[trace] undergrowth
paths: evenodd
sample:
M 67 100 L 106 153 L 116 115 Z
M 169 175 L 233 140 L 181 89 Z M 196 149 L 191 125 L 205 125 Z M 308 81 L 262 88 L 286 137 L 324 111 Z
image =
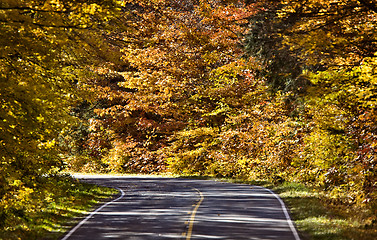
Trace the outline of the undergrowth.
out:
M 16 208 L 5 207 L 1 213 L 2 221 L 2 225 L 0 225 L 0 240 L 33 240 L 37 239 L 48 240 L 53 240 L 58 239 L 70 228 L 77 223 L 75 220 L 82 216 L 96 204 L 102 200 L 109 198 L 117 192 L 117 190 L 83 183 L 67 175 L 57 175 L 53 176 L 45 176 L 34 192 L 33 197 L 27 201 L 23 202 L 22 207 Z
M 302 234 L 302 240 L 372 240 L 377 239 L 377 226 L 374 213 L 364 205 L 349 204 L 332 197 L 326 192 L 319 189 L 312 188 L 296 183 L 284 183 L 273 188 L 281 197 L 290 209 L 292 217 L 298 229 Z

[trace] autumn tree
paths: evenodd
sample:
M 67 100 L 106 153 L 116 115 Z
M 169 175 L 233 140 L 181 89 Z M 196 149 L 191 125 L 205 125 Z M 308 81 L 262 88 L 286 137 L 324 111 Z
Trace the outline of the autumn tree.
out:
M 375 34 L 374 27 L 376 23 L 375 15 L 376 13 L 376 5 L 372 1 L 366 0 L 362 1 L 350 0 L 322 1 L 284 1 L 285 6 L 278 14 L 285 22 L 294 19 L 295 23 L 292 28 L 288 29 L 286 37 L 286 43 L 294 49 L 301 49 L 301 59 L 306 59 L 307 65 L 315 66 L 319 69 L 334 66 L 357 66 L 367 57 L 373 57 L 376 50 Z
M 0 130 L 0 157 L 1 161 L 0 170 L 0 227 L 7 225 L 11 222 L 13 227 L 31 212 L 36 211 L 42 203 L 43 195 L 47 190 L 43 188 L 44 179 L 63 168 L 63 163 L 58 150 L 60 133 L 70 125 L 74 123 L 74 119 L 70 116 L 70 105 L 79 99 L 85 87 L 85 81 L 93 77 L 90 70 L 95 66 L 101 64 L 105 65 L 109 59 L 104 59 L 103 48 L 99 35 L 111 27 L 108 23 L 120 8 L 115 1 L 39 1 L 21 1 L 7 0 L 0 3 Z
M 167 169 L 178 173 L 267 178 L 274 181 L 295 180 L 320 186 L 334 193 L 349 193 L 350 201 L 361 202 L 374 200 L 375 116 L 374 106 L 375 7 L 371 1 L 340 0 L 336 1 L 244 1 L 141 1 L 126 1 L 118 16 L 106 24 L 110 26 L 123 26 L 122 30 L 101 33 L 106 37 L 105 45 L 114 53 L 120 50 L 122 56 L 102 53 L 101 58 L 105 59 L 112 55 L 111 64 L 94 69 L 102 76 L 92 79 L 90 85 L 97 93 L 96 98 L 82 102 L 72 111 L 87 122 L 67 138 L 67 142 L 76 142 L 83 157 L 78 158 L 73 151 L 68 159 L 70 166 L 88 170 L 153 172 Z
M 102 152 L 106 152 L 108 156 L 102 156 L 103 163 L 113 169 L 121 167 L 125 170 L 155 171 L 165 167 L 165 157 L 163 149 L 170 144 L 170 137 L 183 129 L 207 126 L 218 128 L 224 123 L 224 117 L 220 109 L 219 116 L 210 113 L 225 106 L 221 96 L 215 96 L 209 89 L 220 84 L 224 86 L 230 81 L 235 82 L 243 75 L 242 70 L 247 68 L 243 62 L 237 63 L 242 53 L 241 49 L 237 48 L 246 23 L 245 18 L 254 11 L 252 6 L 247 6 L 241 1 L 225 1 L 221 2 L 211 1 L 161 1 L 157 2 L 143 1 L 133 1 L 126 4 L 122 18 L 124 22 L 133 24 L 134 28 L 128 31 L 118 32 L 112 37 L 127 43 L 122 49 L 124 62 L 129 65 L 122 70 L 104 73 L 104 80 L 95 83 L 101 90 L 97 101 L 107 103 L 95 109 L 96 117 L 90 120 L 93 134 L 104 129 L 113 133 L 112 146 L 99 146 Z M 218 79 L 223 74 L 232 74 L 222 81 Z
M 295 18 L 295 24 L 287 32 L 284 42 L 293 49 L 300 50 L 300 58 L 305 60 L 306 68 L 315 74 L 304 74 L 313 83 L 307 101 L 308 112 L 314 123 L 314 130 L 306 142 L 307 149 L 320 148 L 320 152 L 324 154 L 320 159 L 307 155 L 306 159 L 316 164 L 317 174 L 322 175 L 323 184 L 336 191 L 348 190 L 352 184 L 355 189 L 353 199 L 369 201 L 376 190 L 374 185 L 375 179 L 374 170 L 372 166 L 375 159 L 374 138 L 375 124 L 375 97 L 374 93 L 376 87 L 374 74 L 376 47 L 376 5 L 371 1 L 332 1 L 328 2 L 316 1 L 309 1 L 305 3 L 293 1 L 287 1 L 287 5 L 279 13 L 283 19 Z M 321 141 L 322 146 L 318 145 L 318 138 L 324 139 Z
M 289 80 L 294 80 L 295 89 L 283 88 L 291 97 L 285 99 L 290 120 L 304 127 L 294 142 L 301 143 L 294 154 L 290 156 L 292 164 L 300 181 L 313 183 L 322 186 L 335 194 L 348 192 L 350 201 L 359 202 L 368 202 L 375 198 L 375 177 L 372 165 L 375 160 L 374 136 L 375 126 L 374 96 L 375 82 L 374 77 L 376 46 L 376 5 L 371 1 L 314 1 L 263 1 L 266 7 L 265 16 L 270 16 L 267 20 L 268 34 L 260 33 L 258 25 L 262 20 L 251 18 L 252 28 L 247 44 L 249 54 L 257 57 L 261 53 L 261 58 L 272 71 L 264 73 L 265 77 L 270 78 L 277 75 Z M 276 65 L 277 59 L 288 59 L 294 60 L 285 65 Z M 275 48 L 263 50 L 270 40 Z M 292 67 L 292 72 L 285 68 L 292 65 L 297 67 Z M 279 66 L 272 70 L 271 66 Z

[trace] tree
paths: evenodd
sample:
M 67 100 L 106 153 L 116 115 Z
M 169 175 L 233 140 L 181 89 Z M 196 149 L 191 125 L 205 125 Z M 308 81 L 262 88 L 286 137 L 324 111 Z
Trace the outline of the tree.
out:
M 365 57 L 373 57 L 377 50 L 375 30 L 376 18 L 376 5 L 372 1 L 366 0 L 363 1 L 351 0 L 321 1 L 313 0 L 308 1 L 283 1 L 285 6 L 279 11 L 279 16 L 285 21 L 289 21 L 294 23 L 291 28 L 287 30 L 285 37 L 285 41 L 292 49 L 296 49 L 300 51 L 301 59 L 305 59 L 306 65 L 312 66 L 319 70 L 334 66 L 338 66 L 351 67 L 359 65 Z
M 126 5 L 121 21 L 144 27 L 130 31 L 117 32 L 113 37 L 127 43 L 122 49 L 123 59 L 127 65 L 124 69 L 114 72 L 108 72 L 104 75 L 104 79 L 96 83 L 101 93 L 98 97 L 97 102 L 105 103 L 94 110 L 96 115 L 91 121 L 90 129 L 97 129 L 92 133 L 110 129 L 113 134 L 113 145 L 99 147 L 103 152 L 107 152 L 109 156 L 102 156 L 105 164 L 114 166 L 119 169 L 119 165 L 129 170 L 153 171 L 164 168 L 164 155 L 159 151 L 169 144 L 169 137 L 186 128 L 195 128 L 196 122 L 202 121 L 204 125 L 221 125 L 224 120 L 206 115 L 216 109 L 222 104 L 219 96 L 213 97 L 208 96 L 207 90 L 219 83 L 212 75 L 221 75 L 221 71 L 232 71 L 232 80 L 236 81 L 238 73 L 233 71 L 234 67 L 241 71 L 237 66 L 237 62 L 242 52 L 237 46 L 240 36 L 243 32 L 243 24 L 248 23 L 244 20 L 252 11 L 252 6 L 247 6 L 241 1 L 225 1 L 221 2 L 211 1 L 161 1 L 157 2 L 143 1 L 132 1 Z M 121 162 L 111 163 L 111 159 L 117 159 Z M 213 71 L 219 69 L 218 74 Z
M 374 74 L 376 67 L 375 58 L 365 58 L 362 66 L 345 70 L 333 69 L 310 75 L 313 85 L 309 90 L 309 94 L 307 98 L 307 108 L 313 124 L 313 132 L 306 139 L 306 148 L 304 152 L 306 156 L 307 169 L 317 169 L 311 172 L 321 177 L 320 182 L 330 190 L 338 191 L 349 191 L 352 185 L 352 193 L 348 195 L 355 201 L 375 201 L 376 188 L 375 183 L 376 179 L 374 163 L 376 158 L 376 147 L 377 139 L 375 134 L 377 123 L 375 107 L 376 103 L 376 82 Z
M 251 56 L 259 60 L 263 66 L 260 70 L 259 76 L 267 79 L 268 84 L 270 84 L 275 91 L 280 91 L 278 90 L 302 92 L 309 83 L 300 77 L 302 70 L 305 67 L 305 63 L 298 58 L 298 52 L 290 50 L 290 45 L 285 44 L 283 42 L 286 31 L 291 28 L 294 22 L 281 19 L 278 13 L 281 11 L 284 5 L 280 4 L 279 1 L 262 1 L 258 3 L 261 4 L 260 11 L 249 17 L 249 29 L 244 42 L 246 55 Z
M 340 192 L 348 195 L 348 201 L 359 202 L 373 202 L 375 198 L 375 177 L 373 164 L 375 160 L 375 133 L 375 78 L 376 30 L 376 4 L 371 1 L 357 1 L 349 0 L 321 1 L 316 0 L 302 1 L 261 1 L 263 11 L 251 17 L 251 30 L 246 42 L 246 49 L 248 54 L 261 60 L 267 66 L 258 74 L 268 80 L 274 89 L 282 89 L 287 97 L 283 98 L 286 120 L 280 123 L 281 128 L 294 124 L 301 127 L 290 127 L 292 140 L 297 145 L 287 158 L 291 166 L 286 170 L 297 180 L 322 186 L 337 196 Z M 279 147 L 273 146 L 274 151 L 278 151 Z
M 105 64 L 105 60 L 101 58 L 100 39 L 95 40 L 106 28 L 111 18 L 115 17 L 120 7 L 116 1 L 53 1 L 20 1 L 9 0 L 0 2 L 0 133 L 0 157 L 1 161 L 0 170 L 0 207 L 1 211 L 0 226 L 11 222 L 14 226 L 27 212 L 38 211 L 33 208 L 43 196 L 43 179 L 50 174 L 54 174 L 64 166 L 58 150 L 59 134 L 75 120 L 70 115 L 70 105 L 79 99 L 79 94 L 85 85 L 85 81 L 94 76 L 89 72 L 91 65 Z M 101 24 L 92 23 L 97 21 Z

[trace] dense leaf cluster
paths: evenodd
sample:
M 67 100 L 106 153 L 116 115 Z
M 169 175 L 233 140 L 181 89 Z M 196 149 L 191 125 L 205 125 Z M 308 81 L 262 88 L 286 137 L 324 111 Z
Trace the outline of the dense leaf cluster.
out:
M 73 154 L 69 162 L 73 169 L 149 172 L 168 170 L 177 173 L 270 178 L 275 181 L 301 181 L 326 188 L 336 196 L 345 196 L 345 202 L 373 202 L 375 189 L 374 161 L 375 157 L 375 51 L 375 16 L 374 5 L 369 2 L 355 1 L 260 1 L 256 3 L 237 1 L 160 1 L 156 3 L 140 1 L 132 1 L 123 10 L 122 22 L 131 23 L 140 28 L 115 33 L 112 37 L 125 40 L 127 44 L 121 46 L 123 67 L 115 71 L 104 71 L 101 78 L 92 85 L 101 90 L 97 99 L 85 107 L 88 123 L 79 142 L 85 145 L 80 155 Z
M 375 201 L 376 183 L 375 167 L 376 147 L 376 75 L 376 16 L 375 5 L 370 1 L 343 0 L 325 1 L 312 0 L 306 1 L 167 1 L 134 1 L 127 3 L 118 19 L 130 28 L 110 34 L 121 52 L 122 67 L 101 70 L 103 76 L 92 83 L 98 94 L 95 100 L 78 109 L 77 115 L 86 115 L 87 125 L 76 133 L 76 140 L 82 148 L 80 154 L 72 154 L 68 161 L 72 169 L 135 172 L 171 171 L 175 173 L 266 178 L 275 181 L 299 181 L 327 189 L 335 197 L 349 203 L 370 203 Z
M 48 184 L 50 175 L 52 177 L 64 167 L 59 148 L 59 135 L 76 122 L 70 113 L 70 106 L 81 99 L 86 80 L 94 76 L 90 71 L 92 64 L 98 65 L 102 62 L 99 48 L 95 38 L 101 31 L 105 31 L 106 24 L 112 19 L 110 12 L 117 13 L 116 1 L 78 1 L 6 0 L 0 2 L 0 231 L 27 228 L 23 223 L 49 201 L 54 198 L 51 188 L 56 187 Z
M 0 102 L 1 193 L 4 197 L 0 206 L 7 215 L 21 208 L 14 203 L 20 199 L 29 199 L 39 176 L 43 176 L 68 165 L 69 169 L 79 171 L 158 172 L 168 171 L 180 174 L 208 175 L 268 179 L 276 182 L 299 181 L 326 189 L 334 198 L 343 202 L 365 204 L 375 209 L 377 205 L 377 179 L 376 170 L 377 124 L 376 99 L 377 5 L 371 0 L 306 0 L 273 0 L 253 1 L 231 0 L 92 1 L 16 1 L 9 0 L 0 4 Z

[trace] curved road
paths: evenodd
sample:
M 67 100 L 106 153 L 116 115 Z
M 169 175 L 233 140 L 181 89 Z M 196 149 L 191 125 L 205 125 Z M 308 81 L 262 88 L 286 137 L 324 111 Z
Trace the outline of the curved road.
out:
M 121 239 L 139 240 L 158 239 L 166 239 L 199 240 L 212 239 L 239 240 L 245 239 L 260 240 L 299 240 L 299 237 L 280 198 L 269 190 L 261 187 L 212 181 L 169 178 L 141 177 L 76 176 L 83 181 L 100 185 L 117 188 L 121 193 L 113 200 L 103 205 L 89 215 L 62 238 L 62 240 L 70 240 Z

